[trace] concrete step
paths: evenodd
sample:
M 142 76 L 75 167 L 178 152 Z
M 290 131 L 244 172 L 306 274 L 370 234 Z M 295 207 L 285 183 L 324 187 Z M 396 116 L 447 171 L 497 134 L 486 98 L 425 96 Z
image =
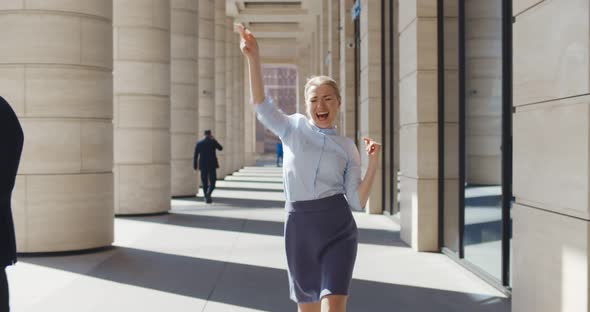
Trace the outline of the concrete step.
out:
M 283 179 L 279 177 L 267 177 L 247 176 L 226 176 L 225 179 L 227 181 L 236 181 L 251 182 L 272 183 L 278 183 L 282 184 L 283 183 Z
M 274 178 L 283 176 L 282 173 L 271 173 L 259 172 L 249 171 L 245 171 L 243 172 L 235 172 L 231 175 L 234 176 L 248 176 L 267 177 L 272 177 Z
M 230 189 L 245 189 L 258 190 L 279 191 L 283 191 L 283 184 L 273 183 L 260 183 L 246 182 L 226 180 L 220 180 L 216 182 L 216 187 Z

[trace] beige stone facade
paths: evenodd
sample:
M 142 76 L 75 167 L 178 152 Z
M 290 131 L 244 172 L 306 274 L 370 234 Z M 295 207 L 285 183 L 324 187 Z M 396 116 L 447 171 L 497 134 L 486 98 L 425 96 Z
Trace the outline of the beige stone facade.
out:
M 514 194 L 517 202 L 513 209 L 514 228 L 513 283 L 513 311 L 589 311 L 589 286 L 588 271 L 590 267 L 588 226 L 590 218 L 588 197 L 589 191 L 589 120 L 590 35 L 589 1 L 574 1 L 562 2 L 554 1 L 514 1 L 514 108 Z M 538 42 L 552 42 L 540 50 Z

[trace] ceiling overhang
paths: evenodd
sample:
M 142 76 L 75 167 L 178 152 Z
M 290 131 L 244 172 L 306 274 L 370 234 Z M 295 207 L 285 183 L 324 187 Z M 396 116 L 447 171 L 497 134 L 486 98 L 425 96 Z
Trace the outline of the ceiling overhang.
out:
M 289 60 L 285 63 L 294 63 L 300 46 L 309 46 L 311 35 L 317 26 L 317 17 L 321 9 L 321 0 L 226 0 L 227 15 L 234 17 L 236 23 L 241 23 L 251 30 L 258 39 L 261 47 L 261 59 L 266 60 L 273 60 L 273 63 L 284 63 L 280 60 Z

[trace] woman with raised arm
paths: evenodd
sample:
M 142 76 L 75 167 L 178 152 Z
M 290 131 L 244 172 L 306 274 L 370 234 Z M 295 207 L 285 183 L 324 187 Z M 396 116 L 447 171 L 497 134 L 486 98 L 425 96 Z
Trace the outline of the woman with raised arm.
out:
M 357 228 L 350 208 L 360 209 L 366 205 L 378 162 L 380 145 L 372 140 L 364 138 L 369 164 L 365 176 L 361 179 L 360 155 L 353 141 L 346 137 L 337 135 L 334 124 L 341 104 L 341 99 L 338 86 L 334 80 L 326 76 L 316 76 L 309 79 L 305 86 L 305 96 L 306 116 L 299 114 L 287 115 L 274 106 L 270 98 L 265 95 L 261 72 L 261 62 L 257 42 L 252 33 L 241 25 L 235 25 L 241 37 L 240 49 L 248 60 L 250 81 L 251 99 L 259 120 L 283 141 L 284 157 L 283 167 L 286 202 L 285 243 L 291 299 L 298 303 L 298 311 L 346 311 L 346 304 L 357 252 Z

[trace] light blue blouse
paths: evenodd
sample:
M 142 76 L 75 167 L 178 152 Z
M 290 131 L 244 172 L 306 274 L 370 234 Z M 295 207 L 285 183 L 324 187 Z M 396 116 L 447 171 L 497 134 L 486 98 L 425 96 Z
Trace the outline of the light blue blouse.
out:
M 255 105 L 254 109 L 261 123 L 282 139 L 284 152 L 283 165 L 283 179 L 285 187 L 286 201 L 303 201 L 323 198 L 344 193 L 351 208 L 360 210 L 361 207 L 357 189 L 361 181 L 360 155 L 356 146 L 352 140 L 346 137 L 337 135 L 335 129 L 323 129 L 315 126 L 302 114 L 287 115 L 274 105 L 268 95 L 262 104 Z

